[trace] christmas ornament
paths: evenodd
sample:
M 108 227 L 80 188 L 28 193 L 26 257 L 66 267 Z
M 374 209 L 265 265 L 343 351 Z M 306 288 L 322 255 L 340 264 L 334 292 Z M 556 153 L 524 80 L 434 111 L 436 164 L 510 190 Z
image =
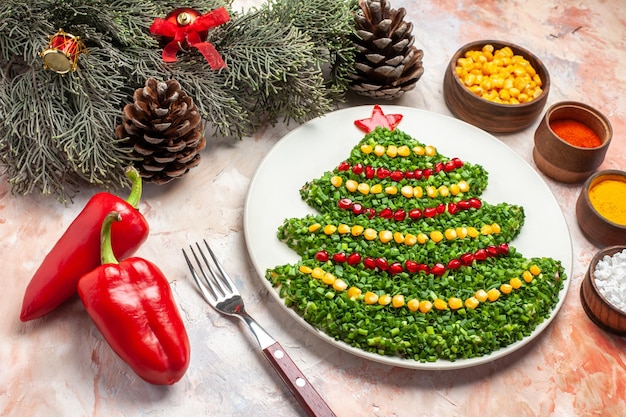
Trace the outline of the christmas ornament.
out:
M 204 127 L 197 108 L 191 97 L 186 94 L 176 80 L 171 79 L 165 82 L 150 78 L 146 82 L 144 87 L 136 90 L 134 96 L 134 103 L 126 105 L 123 110 L 122 124 L 118 125 L 115 134 L 120 139 L 128 138 L 133 151 L 133 156 L 137 159 L 135 166 L 146 181 L 163 184 L 182 176 L 200 163 L 200 152 L 205 146 Z
M 230 17 L 224 6 L 203 15 L 191 8 L 179 8 L 174 10 L 163 19 L 156 18 L 150 27 L 151 34 L 162 35 L 167 43 L 162 52 L 162 57 L 165 62 L 176 62 L 178 51 L 185 51 L 191 47 L 198 49 L 213 70 L 221 69 L 226 66 L 222 58 L 212 44 L 206 41 L 209 30 L 229 21 Z
M 354 36 L 354 44 L 357 50 L 355 69 L 355 73 L 350 75 L 353 81 L 349 88 L 362 95 L 379 99 L 390 100 L 399 98 L 406 92 L 412 90 L 424 71 L 422 64 L 423 51 L 417 49 L 414 45 L 414 38 L 411 32 L 414 24 L 403 20 L 406 14 L 405 8 L 391 9 L 387 0 L 359 0 L 360 9 L 354 16 L 358 36 Z
M 86 46 L 80 39 L 80 37 L 67 33 L 60 29 L 57 33 L 49 37 L 49 43 L 47 48 L 43 50 L 40 54 L 44 62 L 44 68 L 51 70 L 60 74 L 65 74 L 76 70 L 78 66 L 78 59 L 81 54 L 88 52 Z
M 382 109 L 379 105 L 374 105 L 372 112 L 372 116 L 370 118 L 355 120 L 355 125 L 366 133 L 369 133 L 377 127 L 382 127 L 387 128 L 392 131 L 394 130 L 403 118 L 402 114 L 393 114 L 385 115 Z

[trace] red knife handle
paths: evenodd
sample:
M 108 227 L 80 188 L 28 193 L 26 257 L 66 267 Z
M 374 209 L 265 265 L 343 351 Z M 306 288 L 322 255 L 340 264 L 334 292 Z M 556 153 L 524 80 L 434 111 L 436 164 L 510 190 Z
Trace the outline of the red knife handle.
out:
M 262 350 L 279 375 L 294 395 L 299 403 L 310 417 L 337 417 L 319 394 L 310 383 L 280 344 L 277 342 Z

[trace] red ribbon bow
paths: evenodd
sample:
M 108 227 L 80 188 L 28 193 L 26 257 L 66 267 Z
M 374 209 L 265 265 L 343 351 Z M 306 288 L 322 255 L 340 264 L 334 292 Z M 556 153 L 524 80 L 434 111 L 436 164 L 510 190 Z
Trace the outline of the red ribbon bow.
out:
M 150 27 L 150 32 L 153 34 L 163 36 L 169 41 L 163 50 L 162 57 L 165 62 L 176 62 L 178 51 L 193 47 L 199 50 L 213 70 L 217 70 L 226 67 L 225 63 L 215 48 L 211 43 L 205 41 L 209 30 L 229 21 L 230 17 L 224 6 L 202 15 L 194 9 L 186 8 L 180 8 L 176 9 L 167 15 L 165 19 L 160 18 L 156 18 Z

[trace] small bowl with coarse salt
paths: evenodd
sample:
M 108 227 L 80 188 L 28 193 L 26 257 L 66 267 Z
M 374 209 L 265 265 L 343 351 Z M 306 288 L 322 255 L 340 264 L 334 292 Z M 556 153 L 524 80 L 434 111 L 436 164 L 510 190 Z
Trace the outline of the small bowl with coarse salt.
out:
M 580 294 L 582 306 L 591 320 L 602 329 L 621 336 L 626 336 L 626 246 L 612 246 L 600 251 L 595 255 L 590 264 L 581 286 Z

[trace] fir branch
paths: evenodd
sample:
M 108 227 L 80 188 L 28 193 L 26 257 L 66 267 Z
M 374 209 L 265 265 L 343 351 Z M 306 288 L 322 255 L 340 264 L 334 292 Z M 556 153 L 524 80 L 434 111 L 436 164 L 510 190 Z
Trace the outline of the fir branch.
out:
M 274 123 L 281 114 L 285 120 L 293 119 L 299 122 L 324 114 L 332 109 L 331 103 L 325 95 L 324 82 L 321 70 L 322 62 L 314 51 L 314 45 L 307 34 L 291 25 L 284 25 L 275 20 L 268 9 L 258 9 L 239 16 L 215 33 L 216 47 L 223 55 L 228 67 L 224 71 L 226 75 L 226 84 L 248 112 L 256 118 L 252 122 L 257 125 L 267 121 Z M 301 95 L 303 99 L 295 99 L 295 95 Z
M 68 77 L 68 91 L 75 92 L 67 97 L 74 116 L 69 129 L 55 137 L 64 151 L 75 173 L 89 183 L 103 186 L 107 188 L 123 186 L 126 182 L 122 180 L 125 167 L 130 164 L 130 151 L 121 145 L 114 135 L 115 121 L 119 114 L 119 107 L 126 96 L 124 92 L 125 78 L 121 76 L 111 76 L 111 65 L 102 65 L 106 60 L 98 55 L 108 56 L 107 50 L 93 49 L 90 55 L 100 66 L 94 66 L 90 60 L 85 60 L 85 70 L 78 73 L 76 77 Z
M 68 129 L 71 123 L 71 116 L 65 106 L 60 106 L 45 97 L 49 95 L 62 97 L 63 87 L 58 77 L 40 78 L 35 70 L 31 69 L 11 80 L 6 86 L 3 114 L 6 114 L 5 127 L 0 138 L 0 155 L 3 166 L 3 170 L 12 186 L 12 193 L 27 194 L 37 191 L 47 195 L 58 195 L 64 202 L 68 194 L 64 191 L 67 185 L 76 186 L 78 182 L 73 178 L 67 176 L 68 167 L 65 155 L 59 147 L 53 137 L 60 130 Z M 14 103 L 9 109 L 7 103 Z M 31 100 L 23 100 L 28 96 Z
M 346 72 L 351 66 L 352 46 L 346 42 L 352 26 L 351 8 L 356 0 L 269 0 L 259 8 L 239 13 L 231 12 L 232 0 L 169 1 L 161 0 L 4 0 L 0 15 L 0 173 L 5 174 L 15 193 L 26 194 L 36 191 L 55 195 L 64 202 L 84 183 L 113 187 L 125 182 L 122 169 L 129 156 L 125 144 L 114 137 L 114 128 L 121 118 L 123 106 L 131 101 L 134 90 L 143 86 L 147 78 L 165 79 L 174 77 L 194 100 L 207 126 L 212 126 L 216 134 L 240 138 L 251 134 L 263 123 L 277 121 L 280 117 L 300 123 L 332 110 L 333 100 L 342 96 L 346 90 Z M 225 5 L 231 16 L 230 22 L 210 31 L 208 41 L 214 44 L 227 63 L 227 68 L 213 72 L 196 50 L 181 52 L 176 63 L 163 63 L 158 39 L 150 34 L 149 27 L 156 17 L 163 18 L 176 8 L 190 7 L 204 13 Z M 62 76 L 44 68 L 40 53 L 48 46 L 48 38 L 60 29 L 82 38 L 91 53 L 79 56 L 78 71 Z M 330 64 L 330 80 L 324 73 Z
M 327 83 L 329 96 L 333 99 L 343 99 L 350 81 L 349 74 L 353 72 L 356 51 L 351 39 L 355 29 L 353 14 L 358 7 L 358 0 L 329 1 L 325 0 L 268 0 L 267 6 L 282 25 L 291 24 L 309 35 L 316 48 L 316 53 L 322 56 L 330 68 L 330 77 Z

